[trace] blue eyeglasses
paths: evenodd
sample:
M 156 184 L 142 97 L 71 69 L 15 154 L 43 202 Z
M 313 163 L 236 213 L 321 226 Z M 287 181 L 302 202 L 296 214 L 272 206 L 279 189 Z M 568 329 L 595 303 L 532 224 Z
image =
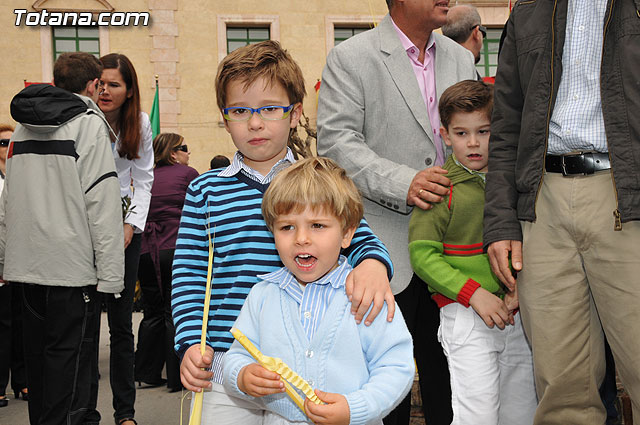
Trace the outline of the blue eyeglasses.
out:
M 258 113 L 261 119 L 270 121 L 281 120 L 287 118 L 293 108 L 294 104 L 287 106 L 269 105 L 258 108 L 244 107 L 231 107 L 223 109 L 224 118 L 230 121 L 248 121 L 254 113 Z

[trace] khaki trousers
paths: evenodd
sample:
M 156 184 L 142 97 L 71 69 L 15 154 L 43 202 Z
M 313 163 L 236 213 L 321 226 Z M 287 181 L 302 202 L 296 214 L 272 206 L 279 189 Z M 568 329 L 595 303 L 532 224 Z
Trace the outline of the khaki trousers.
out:
M 534 423 L 542 425 L 604 425 L 606 415 L 598 391 L 605 371 L 603 329 L 611 346 L 620 377 L 632 400 L 634 418 L 640 417 L 640 221 L 624 223 L 621 231 L 614 231 L 615 192 L 610 172 L 605 171 L 589 176 L 564 177 L 557 173 L 545 173 L 536 208 L 536 223 L 523 222 L 523 270 L 518 276 L 518 285 L 524 328 L 533 348 L 534 366 L 539 403 Z

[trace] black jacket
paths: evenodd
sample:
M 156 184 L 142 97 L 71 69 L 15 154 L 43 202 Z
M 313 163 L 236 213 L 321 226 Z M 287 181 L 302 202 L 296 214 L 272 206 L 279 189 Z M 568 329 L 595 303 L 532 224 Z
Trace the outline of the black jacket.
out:
M 491 129 L 489 169 L 487 176 L 483 243 L 486 248 L 490 243 L 501 240 L 522 240 L 519 220 L 536 221 L 535 204 L 542 180 L 548 140 L 548 128 L 562 74 L 562 56 L 567 16 L 567 0 L 520 0 L 516 4 L 507 23 L 507 36 L 500 56 L 495 88 L 495 102 Z M 604 121 L 616 192 L 617 208 L 621 222 L 640 220 L 640 0 L 608 0 L 604 26 L 604 39 L 601 72 L 601 92 Z M 614 224 L 614 214 L 605 212 L 612 215 L 612 229 Z

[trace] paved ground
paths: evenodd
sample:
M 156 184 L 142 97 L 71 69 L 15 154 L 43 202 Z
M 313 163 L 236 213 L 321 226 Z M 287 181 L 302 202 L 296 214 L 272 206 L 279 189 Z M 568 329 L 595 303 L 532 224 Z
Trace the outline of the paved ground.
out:
M 137 390 L 136 401 L 136 419 L 139 425 L 180 425 L 180 393 L 169 393 L 165 387 L 160 388 L 142 388 Z M 113 424 L 113 411 L 111 405 L 111 391 L 109 383 L 109 349 L 108 326 L 106 320 L 106 312 L 102 316 L 99 365 L 101 374 L 98 404 L 99 411 L 102 416 L 101 424 Z M 9 393 L 10 401 L 7 407 L 0 408 L 0 425 L 29 425 L 27 407 L 27 402 L 13 399 L 13 394 Z M 185 400 L 182 424 L 188 425 L 189 401 Z M 142 313 L 134 313 L 134 333 L 137 332 L 138 324 L 142 317 Z

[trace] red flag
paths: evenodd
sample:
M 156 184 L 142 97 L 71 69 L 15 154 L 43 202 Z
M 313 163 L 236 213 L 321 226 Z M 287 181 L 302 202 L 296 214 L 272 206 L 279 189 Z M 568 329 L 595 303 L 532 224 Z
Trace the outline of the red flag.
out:
M 52 85 L 52 83 L 48 82 L 29 82 L 26 80 L 24 80 L 24 84 L 25 88 L 31 85 L 38 84 L 47 84 Z

